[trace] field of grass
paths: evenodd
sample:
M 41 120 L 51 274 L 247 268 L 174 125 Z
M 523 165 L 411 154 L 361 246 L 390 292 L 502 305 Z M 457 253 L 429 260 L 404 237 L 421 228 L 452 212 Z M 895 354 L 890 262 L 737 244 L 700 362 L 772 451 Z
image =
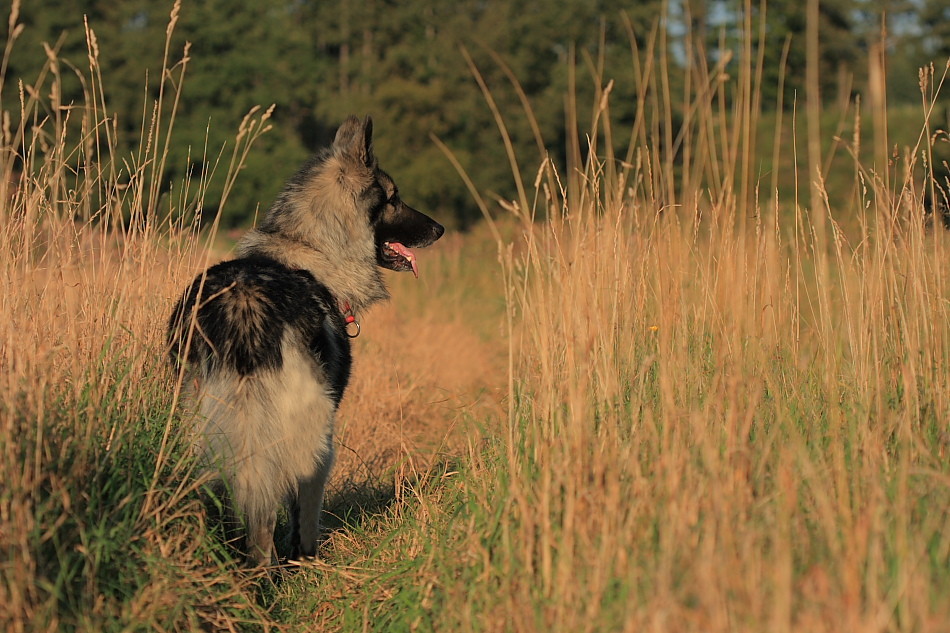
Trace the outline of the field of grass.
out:
M 950 602 L 950 234 L 929 225 L 923 203 L 933 142 L 945 142 L 930 111 L 941 76 L 928 75 L 915 135 L 895 156 L 885 135 L 883 103 L 848 111 L 848 140 L 829 138 L 816 102 L 763 128 L 753 60 L 744 60 L 732 77 L 697 72 L 683 101 L 690 115 L 679 130 L 669 130 L 669 96 L 652 49 L 636 52 L 642 110 L 631 130 L 610 127 L 608 80 L 591 121 L 579 123 L 566 168 L 541 159 L 536 173 L 513 175 L 523 184 L 518 200 L 485 206 L 487 220 L 467 235 L 449 235 L 421 256 L 421 280 L 389 274 L 394 300 L 363 315 L 353 380 L 340 413 L 338 464 L 330 485 L 322 560 L 271 575 L 241 569 L 204 520 L 187 422 L 161 348 L 165 319 L 182 286 L 199 270 L 228 253 L 211 225 L 199 231 L 187 222 L 203 193 L 202 182 L 177 183 L 163 194 L 163 152 L 185 63 L 166 60 L 161 102 L 147 107 L 138 155 L 116 156 L 107 100 L 97 88 L 94 37 L 90 37 L 87 102 L 80 107 L 55 103 L 56 59 L 20 105 L 30 126 L 2 129 L 0 196 L 0 630 L 707 631 L 949 631 Z M 270 114 L 250 112 L 220 163 L 234 178 Z M 791 176 L 762 172 L 763 156 L 790 166 Z M 532 114 L 497 111 L 500 140 L 511 117 Z M 830 193 L 828 172 L 851 174 Z M 619 138 L 630 139 L 628 150 L 613 154 Z M 504 161 L 505 144 L 485 146 Z

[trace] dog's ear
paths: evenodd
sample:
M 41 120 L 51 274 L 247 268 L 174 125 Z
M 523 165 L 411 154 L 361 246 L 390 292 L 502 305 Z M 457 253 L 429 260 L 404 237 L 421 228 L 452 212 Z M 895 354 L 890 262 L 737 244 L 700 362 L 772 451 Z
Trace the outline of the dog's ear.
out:
M 363 165 L 373 168 L 376 166 L 376 159 L 373 151 L 372 142 L 373 125 L 371 117 L 367 116 L 362 120 L 355 116 L 350 116 L 343 123 L 337 131 L 333 145 L 334 150 L 338 155 L 348 157 L 357 160 Z

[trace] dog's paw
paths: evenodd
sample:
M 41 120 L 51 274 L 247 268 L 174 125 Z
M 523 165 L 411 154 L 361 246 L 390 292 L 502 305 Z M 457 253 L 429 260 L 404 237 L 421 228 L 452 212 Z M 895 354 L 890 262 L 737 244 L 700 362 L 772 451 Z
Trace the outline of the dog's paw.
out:
M 315 566 L 321 563 L 319 556 L 315 555 L 311 555 L 299 554 L 286 560 L 286 565 L 294 567 L 310 567 Z

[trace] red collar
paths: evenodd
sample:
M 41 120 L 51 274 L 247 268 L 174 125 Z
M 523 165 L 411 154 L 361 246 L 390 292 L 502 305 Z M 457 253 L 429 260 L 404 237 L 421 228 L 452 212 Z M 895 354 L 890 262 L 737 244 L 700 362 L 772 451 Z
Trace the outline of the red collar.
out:
M 346 336 L 352 339 L 360 335 L 360 324 L 357 320 L 352 310 L 349 302 L 345 301 L 342 305 L 341 311 L 343 314 L 345 322 L 345 330 Z M 350 326 L 355 324 L 355 329 Z

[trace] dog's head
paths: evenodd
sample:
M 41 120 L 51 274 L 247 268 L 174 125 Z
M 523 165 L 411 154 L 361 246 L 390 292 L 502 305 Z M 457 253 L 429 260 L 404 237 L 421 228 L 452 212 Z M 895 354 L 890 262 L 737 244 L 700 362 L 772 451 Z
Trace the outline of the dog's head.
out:
M 345 164 L 352 166 L 340 173 L 347 173 L 345 187 L 355 194 L 361 212 L 367 213 L 374 231 L 377 265 L 395 271 L 411 271 L 418 277 L 416 258 L 411 249 L 429 246 L 443 235 L 444 227 L 426 215 L 412 208 L 403 202 L 391 177 L 379 168 L 372 146 L 372 121 L 370 117 L 362 119 L 351 115 L 338 129 L 332 148 L 333 153 Z

